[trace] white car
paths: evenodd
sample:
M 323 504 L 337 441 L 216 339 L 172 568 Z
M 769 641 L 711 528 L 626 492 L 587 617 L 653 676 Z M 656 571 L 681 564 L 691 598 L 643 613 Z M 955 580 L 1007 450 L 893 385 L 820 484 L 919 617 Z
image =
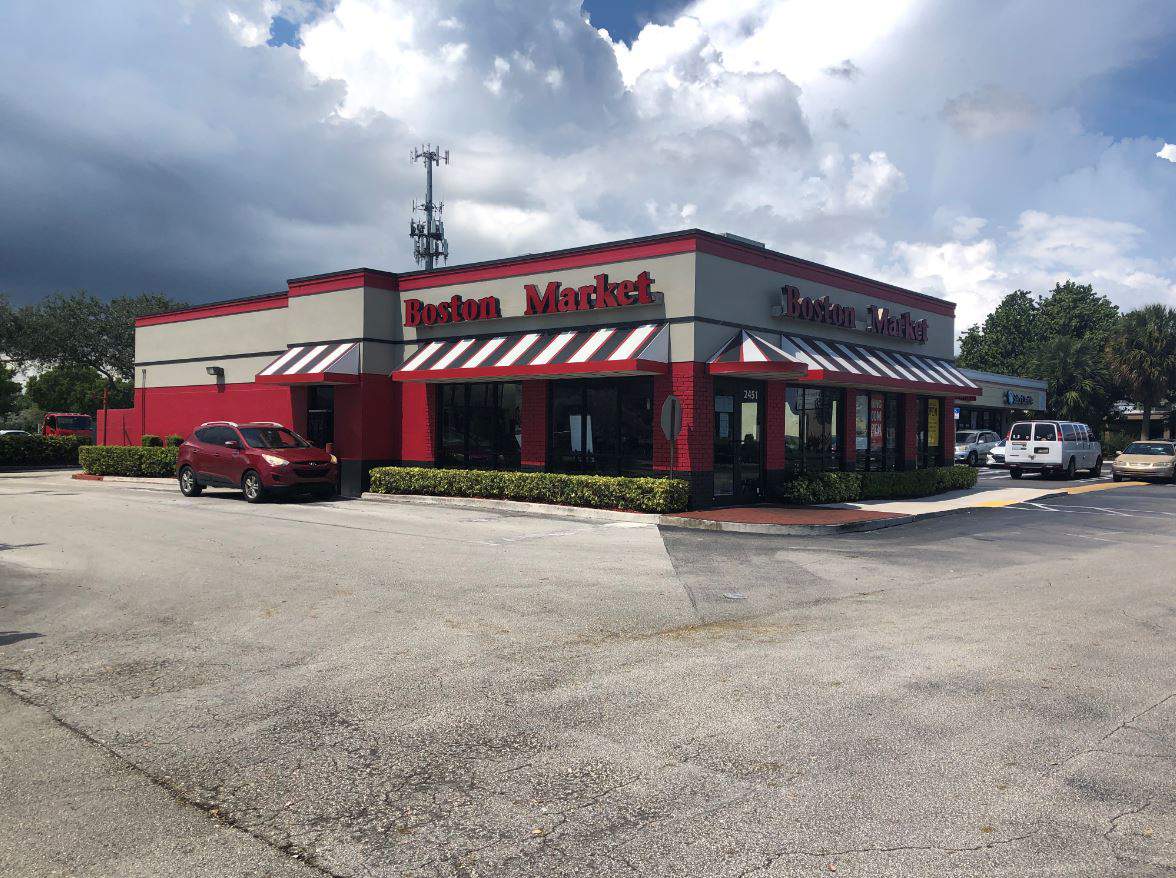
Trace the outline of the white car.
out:
M 1025 472 L 1038 472 L 1044 477 L 1063 473 L 1067 479 L 1073 479 L 1078 470 L 1084 470 L 1094 477 L 1100 474 L 1103 462 L 1101 444 L 1086 424 L 1064 421 L 1027 421 L 1014 423 L 1010 429 L 1006 447 L 1006 463 L 1013 479 L 1020 479 Z
M 1002 468 L 1006 466 L 1005 453 L 1007 444 L 1007 440 L 1002 440 L 990 450 L 987 459 L 986 463 L 987 467 Z
M 31 435 L 28 431 L 17 429 L 6 429 L 4 430 L 0 430 L 0 436 L 16 435 L 27 436 Z
M 963 463 L 975 467 L 987 461 L 988 454 L 1000 441 L 999 436 L 994 432 L 986 430 L 960 430 L 956 432 L 954 458 L 956 463 Z

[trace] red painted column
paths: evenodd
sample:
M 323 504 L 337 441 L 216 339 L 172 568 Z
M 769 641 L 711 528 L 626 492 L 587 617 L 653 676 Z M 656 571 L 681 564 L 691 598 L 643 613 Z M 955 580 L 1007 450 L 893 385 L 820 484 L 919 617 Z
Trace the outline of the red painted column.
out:
M 786 463 L 786 382 L 776 380 L 766 382 L 765 403 L 765 429 L 764 433 L 765 453 L 765 469 L 770 473 L 783 471 Z
M 548 417 L 550 382 L 543 380 L 531 380 L 522 382 L 521 424 L 522 432 L 521 467 L 525 470 L 542 470 L 547 466 Z
M 670 467 L 670 445 L 661 432 L 660 423 L 660 411 L 665 399 L 672 393 L 680 400 L 682 408 L 682 428 L 675 444 L 674 471 L 691 480 L 692 492 L 692 506 L 710 502 L 713 495 L 713 447 L 714 413 L 713 382 L 705 363 L 689 362 L 676 362 L 671 364 L 669 373 L 654 377 L 653 404 L 654 470 L 667 473 Z
M 955 433 L 954 406 L 954 398 L 940 398 L 941 413 L 940 434 L 940 464 L 946 466 L 954 465 L 954 437 Z
M 914 469 L 916 458 L 916 436 L 918 421 L 917 397 L 913 394 L 902 394 L 902 403 L 903 434 L 902 469 Z
M 435 461 L 435 453 L 437 390 L 436 385 L 417 382 L 403 382 L 401 392 L 401 461 L 408 463 L 421 463 L 430 464 Z
M 845 401 L 842 419 L 843 454 L 842 459 L 842 468 L 847 471 L 853 471 L 856 467 L 856 403 L 858 391 L 848 388 L 845 392 Z

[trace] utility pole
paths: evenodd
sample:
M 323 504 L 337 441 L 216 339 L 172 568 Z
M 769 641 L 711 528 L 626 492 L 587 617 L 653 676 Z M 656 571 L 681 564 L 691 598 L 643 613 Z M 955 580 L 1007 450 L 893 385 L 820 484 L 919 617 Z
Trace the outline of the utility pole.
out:
M 447 260 L 449 255 L 448 243 L 445 237 L 444 224 L 440 217 L 443 210 L 443 202 L 433 203 L 433 165 L 449 164 L 449 151 L 428 145 L 413 149 L 410 155 L 414 163 L 423 159 L 426 167 L 426 190 L 425 201 L 420 204 L 414 201 L 413 212 L 424 212 L 425 220 L 410 219 L 410 236 L 414 241 L 414 258 L 418 265 L 423 263 L 425 270 L 433 270 L 436 258 Z

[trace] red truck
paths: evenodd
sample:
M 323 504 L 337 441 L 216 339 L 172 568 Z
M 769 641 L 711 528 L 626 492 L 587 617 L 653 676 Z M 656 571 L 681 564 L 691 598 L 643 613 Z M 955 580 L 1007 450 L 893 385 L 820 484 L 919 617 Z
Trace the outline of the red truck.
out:
M 77 413 L 47 413 L 44 417 L 41 431 L 41 435 L 52 436 L 93 436 L 94 425 L 93 420 L 89 415 Z

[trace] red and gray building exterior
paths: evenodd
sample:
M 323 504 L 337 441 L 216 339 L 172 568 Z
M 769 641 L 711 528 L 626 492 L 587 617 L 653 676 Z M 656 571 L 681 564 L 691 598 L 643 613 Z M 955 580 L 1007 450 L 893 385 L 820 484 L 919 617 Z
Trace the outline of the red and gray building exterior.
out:
M 982 389 L 953 364 L 954 303 L 769 250 L 745 239 L 691 230 L 673 233 L 426 271 L 397 273 L 364 268 L 294 279 L 281 292 L 186 308 L 136 320 L 135 406 L 100 419 L 99 442 L 135 444 L 142 434 L 184 434 L 206 420 L 278 421 L 333 449 L 340 460 L 344 494 L 363 490 L 370 467 L 393 464 L 661 476 L 689 478 L 696 507 L 769 498 L 775 485 L 792 475 L 829 469 L 910 469 L 953 461 L 953 409 L 978 397 Z M 680 401 L 683 425 L 672 446 L 660 428 L 660 411 L 671 393 Z

